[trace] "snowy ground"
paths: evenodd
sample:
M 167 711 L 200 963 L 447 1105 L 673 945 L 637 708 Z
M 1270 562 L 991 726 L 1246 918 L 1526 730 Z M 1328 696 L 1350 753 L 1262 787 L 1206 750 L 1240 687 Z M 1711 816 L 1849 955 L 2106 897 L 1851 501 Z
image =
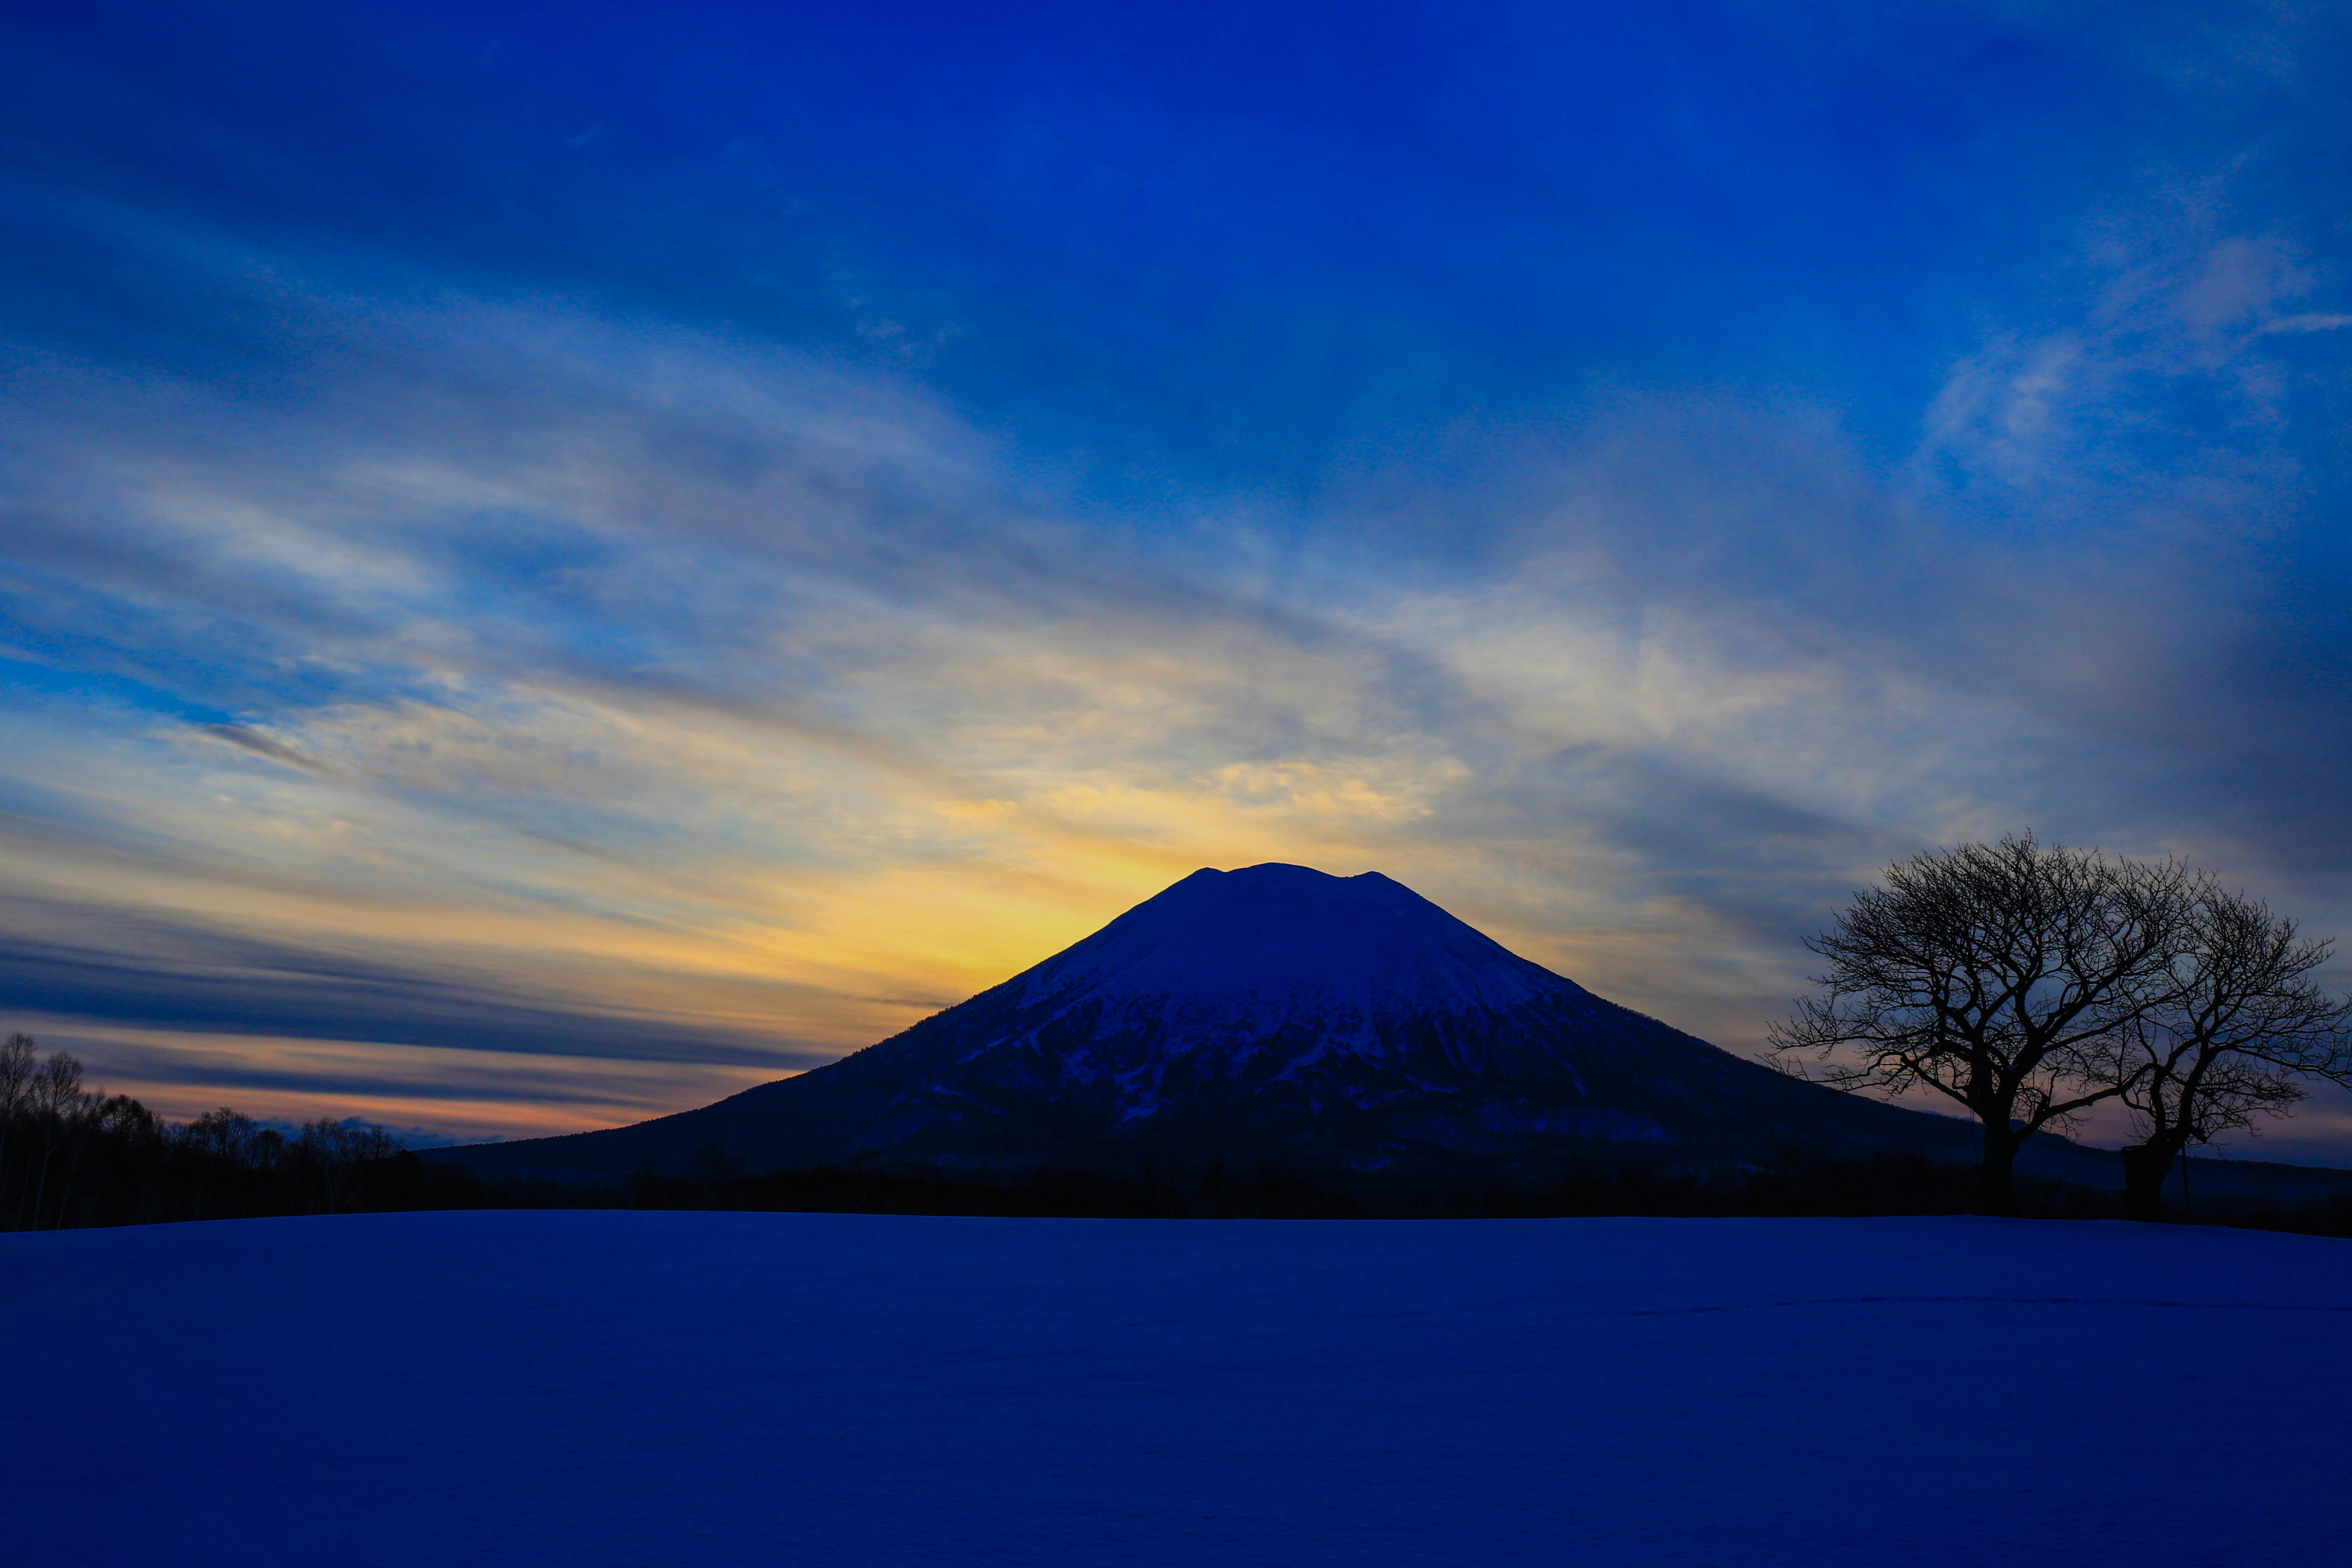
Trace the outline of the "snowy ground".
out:
M 2352 1243 L 2217 1230 L 1970 1220 L 1317 1222 L 1022 1221 L 780 1215 L 541 1212 L 373 1216 L 0 1236 L 0 1330 L 10 1351 L 0 1411 L 0 1564 L 232 1564 L 1568 1563 L 1634 1564 L 2342 1563 L 2352 1559 Z

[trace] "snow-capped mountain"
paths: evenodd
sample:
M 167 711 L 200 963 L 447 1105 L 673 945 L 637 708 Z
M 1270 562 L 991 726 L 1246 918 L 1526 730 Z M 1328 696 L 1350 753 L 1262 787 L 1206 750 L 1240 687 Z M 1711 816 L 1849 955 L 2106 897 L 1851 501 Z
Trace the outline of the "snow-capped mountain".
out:
M 1603 999 L 1506 947 L 1377 872 L 1343 879 L 1296 865 L 1197 872 L 1034 968 L 838 1062 L 694 1111 L 618 1130 L 464 1151 L 485 1168 L 596 1170 L 677 1166 L 712 1141 L 753 1170 L 876 1158 L 962 1166 L 1192 1165 L 1223 1157 L 1360 1171 L 1464 1160 L 1526 1169 L 1583 1155 L 1736 1158 L 1796 1146 L 1848 1153 L 1954 1145 L 1966 1134 L 1955 1123 L 1851 1099 L 1788 1078 Z

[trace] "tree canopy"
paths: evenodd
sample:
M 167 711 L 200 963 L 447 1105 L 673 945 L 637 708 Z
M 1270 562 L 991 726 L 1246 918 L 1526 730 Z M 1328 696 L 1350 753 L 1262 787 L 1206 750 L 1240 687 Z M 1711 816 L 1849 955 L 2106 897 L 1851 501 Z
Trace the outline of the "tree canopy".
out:
M 2029 1138 L 2111 1098 L 2133 1107 L 2144 1139 L 2126 1158 L 2135 1212 L 2150 1213 L 2165 1172 L 2186 1146 L 2293 1105 L 2312 1076 L 2352 1082 L 2352 1053 L 2344 1030 L 2352 1001 L 2329 998 L 2310 977 L 2331 952 L 2260 904 L 2169 858 L 2150 862 L 2040 841 L 2030 833 L 1917 854 L 1889 868 L 1883 886 L 1863 891 L 1808 947 L 1825 962 L 1814 993 L 1772 1031 L 1769 1052 L 1783 1066 L 1838 1088 L 1896 1093 L 1923 1088 L 1963 1105 L 1984 1129 L 1980 1176 L 1988 1207 L 2014 1213 L 2014 1158 Z

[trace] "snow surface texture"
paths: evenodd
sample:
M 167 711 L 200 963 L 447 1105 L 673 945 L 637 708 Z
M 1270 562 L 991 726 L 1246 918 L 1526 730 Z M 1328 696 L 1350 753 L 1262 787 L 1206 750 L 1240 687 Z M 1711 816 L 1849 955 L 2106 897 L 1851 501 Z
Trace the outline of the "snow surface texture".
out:
M 0 1427 L 0 1564 L 1630 1564 L 2343 1563 L 2352 1534 L 2352 1489 L 2344 1484 L 2352 1244 L 2263 1233 L 1979 1220 L 1306 1222 L 1032 1221 L 610 1211 L 391 1215 L 0 1236 L 0 1320 L 13 1351 Z

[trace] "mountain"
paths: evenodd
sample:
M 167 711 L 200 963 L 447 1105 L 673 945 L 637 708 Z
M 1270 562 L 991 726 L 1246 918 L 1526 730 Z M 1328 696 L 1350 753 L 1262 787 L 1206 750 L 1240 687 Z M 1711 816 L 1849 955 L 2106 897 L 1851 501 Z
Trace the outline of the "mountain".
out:
M 1196 1166 L 1216 1158 L 1360 1172 L 1444 1168 L 1536 1175 L 1575 1158 L 1685 1164 L 1767 1158 L 1790 1147 L 1848 1156 L 1896 1148 L 1958 1156 L 1974 1148 L 1969 1124 L 1843 1095 L 1772 1071 L 1607 1000 L 1515 953 L 1377 872 L 1343 879 L 1296 865 L 1197 872 L 1040 965 L 843 1061 L 688 1112 L 610 1131 L 433 1152 L 487 1170 L 614 1174 L 644 1164 L 676 1170 L 713 1142 L 752 1171 L 871 1160 L 985 1168 Z

